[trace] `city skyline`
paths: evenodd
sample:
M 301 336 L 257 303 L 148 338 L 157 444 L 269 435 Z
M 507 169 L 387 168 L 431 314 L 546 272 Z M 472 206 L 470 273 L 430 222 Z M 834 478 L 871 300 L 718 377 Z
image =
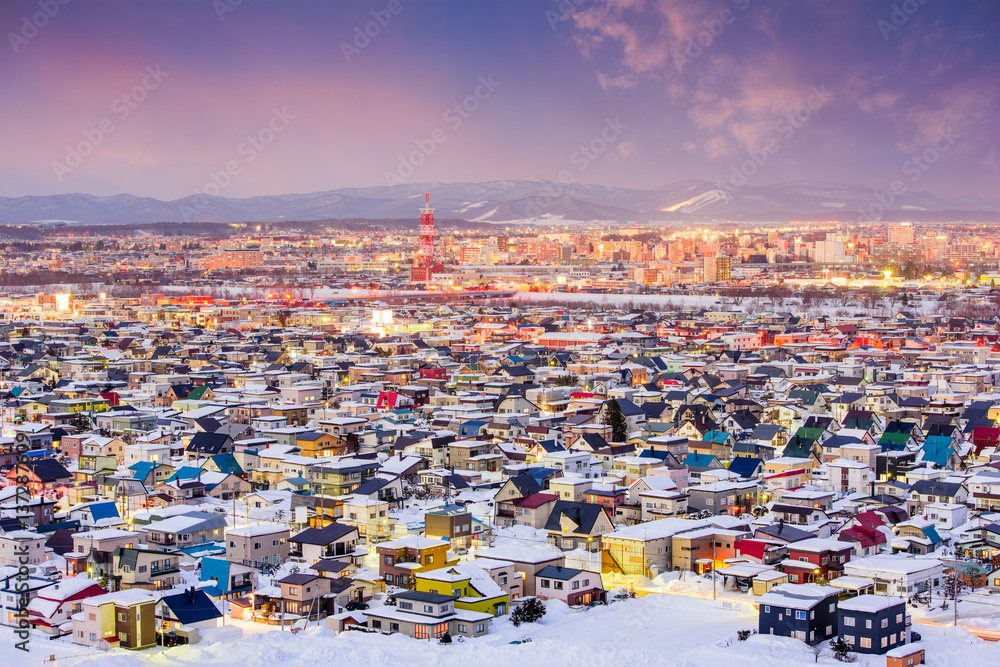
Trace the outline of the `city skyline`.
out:
M 991 3 L 809 3 L 588 1 L 483 3 L 389 1 L 327 5 L 220 1 L 213 3 L 104 3 L 99 5 L 11 2 L 0 8 L 5 39 L 0 104 L 8 121 L 0 132 L 3 197 L 81 192 L 103 196 L 124 193 L 171 200 L 206 191 L 213 182 L 223 197 L 243 197 L 437 181 L 546 180 L 645 188 L 691 179 L 763 185 L 802 180 L 855 183 L 889 191 L 894 181 L 947 198 L 974 195 L 994 200 L 997 177 L 998 54 L 990 45 L 1000 23 L 1000 11 Z

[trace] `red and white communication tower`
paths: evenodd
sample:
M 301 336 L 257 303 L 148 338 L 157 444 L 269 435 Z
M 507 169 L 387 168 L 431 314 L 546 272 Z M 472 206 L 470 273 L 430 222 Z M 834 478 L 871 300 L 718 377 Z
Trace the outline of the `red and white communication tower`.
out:
M 425 192 L 425 207 L 420 210 L 419 224 L 420 244 L 419 257 L 418 264 L 424 267 L 426 279 L 430 280 L 431 268 L 436 258 L 435 237 L 437 236 L 437 232 L 434 220 L 434 209 L 429 207 L 429 192 Z

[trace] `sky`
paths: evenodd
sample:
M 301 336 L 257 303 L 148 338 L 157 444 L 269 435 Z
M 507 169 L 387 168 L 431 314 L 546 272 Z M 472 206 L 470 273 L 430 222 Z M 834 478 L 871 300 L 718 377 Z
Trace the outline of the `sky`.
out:
M 413 183 L 532 179 L 650 188 L 690 179 L 727 182 L 742 176 L 752 186 L 804 180 L 860 184 L 886 190 L 900 178 L 912 189 L 949 197 L 971 195 L 1000 200 L 1000 2 L 955 0 L 557 0 L 189 0 L 4 0 L 0 7 L 0 197 L 81 192 L 104 196 L 124 193 L 170 200 L 202 192 L 234 198 Z

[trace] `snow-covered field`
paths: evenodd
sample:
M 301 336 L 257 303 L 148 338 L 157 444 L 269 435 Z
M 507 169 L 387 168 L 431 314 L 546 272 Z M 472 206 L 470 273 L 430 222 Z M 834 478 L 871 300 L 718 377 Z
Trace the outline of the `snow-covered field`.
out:
M 0 654 L 3 665 L 41 665 L 51 652 L 57 655 L 55 665 L 70 666 L 128 667 L 200 665 L 206 667 L 250 666 L 389 665 L 424 665 L 470 667 L 510 667 L 514 665 L 543 665 L 547 667 L 657 666 L 716 667 L 731 665 L 793 666 L 814 664 L 813 652 L 797 639 L 755 635 L 743 643 L 736 640 L 737 630 L 757 628 L 757 615 L 749 604 L 730 604 L 676 595 L 652 595 L 575 613 L 560 602 L 547 602 L 548 613 L 541 623 L 514 627 L 507 619 L 496 619 L 488 636 L 447 645 L 405 637 L 349 632 L 336 636 L 326 628 L 314 626 L 296 635 L 260 625 L 228 622 L 226 627 L 202 632 L 201 644 L 167 649 L 161 657 L 159 648 L 138 652 L 121 649 L 102 655 L 62 641 L 51 642 L 41 636 L 32 636 L 30 655 L 14 650 L 12 629 L 0 630 L 4 642 Z M 923 635 L 929 665 L 963 665 L 982 667 L 1000 664 L 1000 645 L 979 640 L 963 629 L 916 626 Z M 884 665 L 882 656 L 867 656 L 857 664 Z M 818 664 L 841 665 L 826 654 Z M 530 636 L 532 643 L 512 645 L 508 642 Z

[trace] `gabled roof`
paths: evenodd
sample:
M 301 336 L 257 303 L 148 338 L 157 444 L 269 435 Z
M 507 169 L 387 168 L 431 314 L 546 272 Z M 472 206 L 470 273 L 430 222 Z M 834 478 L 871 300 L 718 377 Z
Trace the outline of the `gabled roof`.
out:
M 190 588 L 182 593 L 163 597 L 160 602 L 168 607 L 172 615 L 182 624 L 186 625 L 223 617 L 222 614 L 207 594 L 200 589 Z
M 334 522 L 321 528 L 309 528 L 290 538 L 289 541 L 298 543 L 325 546 L 345 537 L 351 533 L 357 531 L 356 527 Z
M 578 534 L 589 534 L 593 531 L 596 520 L 603 514 L 604 510 L 602 506 L 590 503 L 558 500 L 553 507 L 545 526 L 545 530 L 556 531 L 561 531 L 560 521 L 563 516 L 577 524 L 577 528 L 574 532 Z M 613 529 L 613 525 L 608 525 L 607 530 Z

